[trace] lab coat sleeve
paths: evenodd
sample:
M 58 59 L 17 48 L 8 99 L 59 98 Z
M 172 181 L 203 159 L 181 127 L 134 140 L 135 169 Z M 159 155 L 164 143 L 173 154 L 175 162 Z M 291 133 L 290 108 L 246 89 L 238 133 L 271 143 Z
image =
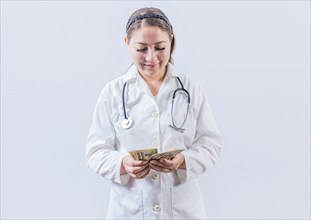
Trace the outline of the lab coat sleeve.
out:
M 87 140 L 86 149 L 86 165 L 100 175 L 122 185 L 127 184 L 130 178 L 129 174 L 120 175 L 120 171 L 122 160 L 125 154 L 117 151 L 115 141 L 115 132 L 111 117 L 111 113 L 110 109 L 111 103 L 111 92 L 105 87 L 100 96 L 97 102 L 93 115 L 91 126 Z
M 185 146 L 187 150 L 181 152 L 184 154 L 186 166 L 186 170 L 182 169 L 177 169 L 177 176 L 180 182 L 183 183 L 192 179 L 196 177 L 208 169 L 214 166 L 218 160 L 220 152 L 223 147 L 223 138 L 219 131 L 216 123 L 211 109 L 208 102 L 206 95 L 201 86 L 199 88 L 201 98 L 198 104 L 199 108 L 197 119 L 196 130 L 195 137 L 192 146 Z

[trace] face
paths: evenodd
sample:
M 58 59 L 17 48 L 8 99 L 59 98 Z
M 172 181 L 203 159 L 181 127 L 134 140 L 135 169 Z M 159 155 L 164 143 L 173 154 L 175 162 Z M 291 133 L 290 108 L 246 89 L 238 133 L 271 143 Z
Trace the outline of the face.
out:
M 157 79 L 163 77 L 165 73 L 165 68 L 169 60 L 170 56 L 170 48 L 171 42 L 169 38 L 169 34 L 163 31 L 157 27 L 144 27 L 133 32 L 132 36 L 129 41 L 125 36 L 125 42 L 132 57 L 134 63 L 140 73 L 145 77 L 152 79 Z

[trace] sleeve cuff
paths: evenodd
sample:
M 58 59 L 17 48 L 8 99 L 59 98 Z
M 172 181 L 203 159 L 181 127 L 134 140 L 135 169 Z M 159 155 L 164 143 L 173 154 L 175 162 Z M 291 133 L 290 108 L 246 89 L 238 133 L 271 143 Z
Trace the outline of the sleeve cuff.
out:
M 121 185 L 125 185 L 129 182 L 130 178 L 130 175 L 126 173 L 121 175 L 120 171 L 123 158 L 123 157 L 127 155 L 127 154 L 124 153 L 119 155 L 121 156 L 118 159 L 116 168 L 117 178 L 117 183 L 119 183 Z
M 130 178 L 130 175 L 126 173 L 127 174 L 120 175 L 120 185 L 125 185 L 129 182 Z
M 187 170 L 183 169 L 177 169 L 176 171 L 177 177 L 180 183 L 183 183 L 187 181 Z
M 183 154 L 185 159 L 186 169 L 177 169 L 176 171 L 177 177 L 180 183 L 183 183 L 187 181 L 188 179 L 189 174 L 190 166 L 189 160 L 187 154 L 184 152 L 181 153 Z

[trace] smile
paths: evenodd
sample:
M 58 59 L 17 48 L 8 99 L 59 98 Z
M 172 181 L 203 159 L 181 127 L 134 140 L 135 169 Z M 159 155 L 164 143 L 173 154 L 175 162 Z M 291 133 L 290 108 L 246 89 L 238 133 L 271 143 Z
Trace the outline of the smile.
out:
M 155 63 L 153 64 L 144 64 L 144 66 L 148 67 L 153 68 L 158 64 Z

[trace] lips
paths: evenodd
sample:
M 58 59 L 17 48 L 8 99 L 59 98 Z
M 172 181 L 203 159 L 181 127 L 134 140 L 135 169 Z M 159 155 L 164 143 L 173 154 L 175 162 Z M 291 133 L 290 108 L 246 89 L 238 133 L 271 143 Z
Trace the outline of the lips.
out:
M 144 64 L 145 67 L 149 68 L 153 68 L 158 64 L 154 63 L 151 64 L 147 63 L 149 64 Z

